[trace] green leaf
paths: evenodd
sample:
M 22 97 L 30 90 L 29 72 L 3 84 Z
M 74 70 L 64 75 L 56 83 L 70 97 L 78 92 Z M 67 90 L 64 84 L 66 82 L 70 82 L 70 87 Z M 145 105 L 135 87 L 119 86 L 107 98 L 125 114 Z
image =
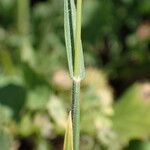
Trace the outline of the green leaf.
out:
M 148 140 L 144 141 L 134 140 L 135 141 L 131 141 L 128 147 L 124 149 L 127 150 L 149 150 L 150 148 L 150 141 L 146 141 Z
M 56 124 L 57 125 L 59 126 L 59 130 L 64 129 L 66 124 L 66 113 L 65 108 L 63 104 L 59 98 L 55 96 L 51 96 L 47 105 L 48 112 L 49 114 L 52 118 Z
M 2 105 L 1 104 L 0 102 L 0 116 L 3 116 L 1 117 L 0 118 L 0 126 L 4 124 L 6 124 L 11 121 L 13 115 L 13 111 L 11 110 L 12 109 L 6 106 Z
M 0 130 L 0 149 L 3 150 L 10 150 L 11 149 L 12 141 L 12 137 L 9 135 L 11 134 L 9 134 L 3 130 Z
M 76 12 L 74 0 L 64 0 L 64 21 L 65 37 L 66 47 L 68 62 L 70 74 L 71 78 L 73 78 L 74 72 L 74 59 L 75 43 L 75 37 L 76 21 Z M 81 54 L 80 67 L 80 79 L 84 78 L 85 74 L 84 61 L 83 52 L 82 45 L 81 48 L 81 52 L 80 50 Z
M 24 137 L 30 136 L 33 130 L 33 122 L 31 116 L 29 114 L 25 114 L 27 115 L 22 116 L 19 126 L 19 134 Z
M 31 90 L 28 92 L 27 101 L 27 107 L 32 110 L 36 110 L 46 108 L 46 104 L 47 104 L 49 98 L 50 92 L 49 88 L 46 86 L 37 86 L 35 89 Z
M 63 150 L 73 150 L 73 135 L 72 124 L 71 111 L 70 111 L 67 123 L 66 134 L 65 132 L 64 146 Z
M 23 108 L 25 104 L 26 98 L 25 100 L 26 96 L 26 91 L 24 87 L 16 84 L 9 84 L 3 87 L 0 87 L 0 104 L 2 104 L 4 106 L 9 107 L 12 112 L 13 116 L 16 120 L 20 118 L 20 113 Z
M 150 84 L 146 83 L 144 84 L 135 84 L 126 91 L 124 95 L 120 98 L 118 102 L 115 106 L 114 108 L 115 110 L 115 114 L 113 118 L 113 122 L 114 128 L 117 133 L 120 140 L 127 143 L 129 140 L 134 139 L 139 139 L 148 137 L 150 134 L 150 118 L 149 120 L 150 112 Z
M 37 147 L 37 150 L 52 150 L 51 145 L 50 147 L 50 142 L 49 144 L 46 140 L 42 139 L 39 139 Z

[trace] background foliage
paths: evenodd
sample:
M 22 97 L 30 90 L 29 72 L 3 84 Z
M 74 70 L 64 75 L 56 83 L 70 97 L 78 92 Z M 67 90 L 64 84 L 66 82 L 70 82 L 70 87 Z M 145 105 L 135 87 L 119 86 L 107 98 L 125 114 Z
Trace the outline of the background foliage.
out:
M 150 121 L 149 117 L 150 113 L 150 85 L 149 81 L 150 77 L 150 0 L 84 0 L 83 17 L 83 24 L 82 35 L 86 66 L 86 77 L 82 84 L 81 107 L 81 150 L 135 150 L 146 150 L 150 149 Z M 68 76 L 67 67 L 67 61 L 64 42 L 63 11 L 63 0 L 1 0 L 0 3 L 0 149 L 5 150 L 34 150 L 55 150 L 62 149 L 63 140 L 66 123 L 67 115 L 70 109 L 70 96 L 71 82 Z

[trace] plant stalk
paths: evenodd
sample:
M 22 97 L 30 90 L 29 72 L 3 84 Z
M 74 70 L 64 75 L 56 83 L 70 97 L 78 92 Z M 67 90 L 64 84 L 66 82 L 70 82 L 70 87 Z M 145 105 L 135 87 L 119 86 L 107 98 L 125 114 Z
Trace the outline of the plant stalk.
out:
M 79 150 L 80 140 L 80 81 L 78 81 L 74 80 L 73 83 L 72 100 L 72 110 L 73 128 L 73 149 L 75 150 Z M 74 70 L 74 75 L 75 79 L 79 79 L 80 73 L 80 69 L 81 61 L 80 63 L 81 53 L 81 18 L 82 4 L 82 0 L 77 0 L 77 9 L 76 22 L 76 26 L 75 43 L 75 47 Z
M 81 55 L 81 23 L 82 5 L 82 0 L 77 0 L 77 4 L 76 25 L 75 41 L 75 45 L 74 66 L 74 79 L 73 83 L 72 100 L 72 111 L 73 129 L 73 150 L 79 150 L 80 140 L 80 71 L 81 61 L 80 63 Z
M 79 150 L 80 140 L 80 82 L 73 81 L 72 97 L 72 112 L 73 128 L 73 150 Z

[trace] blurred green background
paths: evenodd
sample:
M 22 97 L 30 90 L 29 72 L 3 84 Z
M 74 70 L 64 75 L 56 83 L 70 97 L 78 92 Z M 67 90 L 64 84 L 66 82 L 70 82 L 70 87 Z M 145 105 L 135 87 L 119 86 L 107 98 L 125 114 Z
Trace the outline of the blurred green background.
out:
M 86 79 L 82 82 L 81 107 L 81 150 L 150 150 L 150 53 L 150 0 L 84 0 L 83 9 L 83 17 L 82 38 L 84 50 L 86 69 Z M 68 70 L 64 39 L 63 12 L 63 0 L 0 0 L 0 150 L 62 150 L 63 140 L 67 116 L 70 109 L 71 101 L 71 81 L 68 74 Z

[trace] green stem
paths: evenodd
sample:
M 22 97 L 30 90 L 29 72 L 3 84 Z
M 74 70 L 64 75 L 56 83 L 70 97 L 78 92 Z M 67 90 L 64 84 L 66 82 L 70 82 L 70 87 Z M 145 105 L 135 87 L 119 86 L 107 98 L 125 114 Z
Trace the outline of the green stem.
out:
M 78 80 L 80 76 L 80 68 L 81 64 L 80 60 L 81 56 L 80 57 L 81 53 L 81 18 L 82 4 L 82 0 L 77 0 L 77 8 L 76 25 L 75 43 L 75 44 L 74 67 L 74 78 L 75 76 L 73 83 L 72 100 L 72 111 L 73 129 L 73 150 L 79 150 L 80 140 L 80 81 Z
M 80 63 L 81 47 L 81 16 L 82 12 L 81 14 L 82 10 L 82 0 L 77 0 L 77 9 L 76 24 L 76 28 L 75 43 L 75 54 L 74 69 L 74 76 L 78 78 L 80 75 L 80 65 L 81 61 Z
M 73 81 L 73 85 L 72 96 L 72 111 L 73 127 L 73 150 L 79 150 L 80 140 L 80 82 L 77 82 Z

